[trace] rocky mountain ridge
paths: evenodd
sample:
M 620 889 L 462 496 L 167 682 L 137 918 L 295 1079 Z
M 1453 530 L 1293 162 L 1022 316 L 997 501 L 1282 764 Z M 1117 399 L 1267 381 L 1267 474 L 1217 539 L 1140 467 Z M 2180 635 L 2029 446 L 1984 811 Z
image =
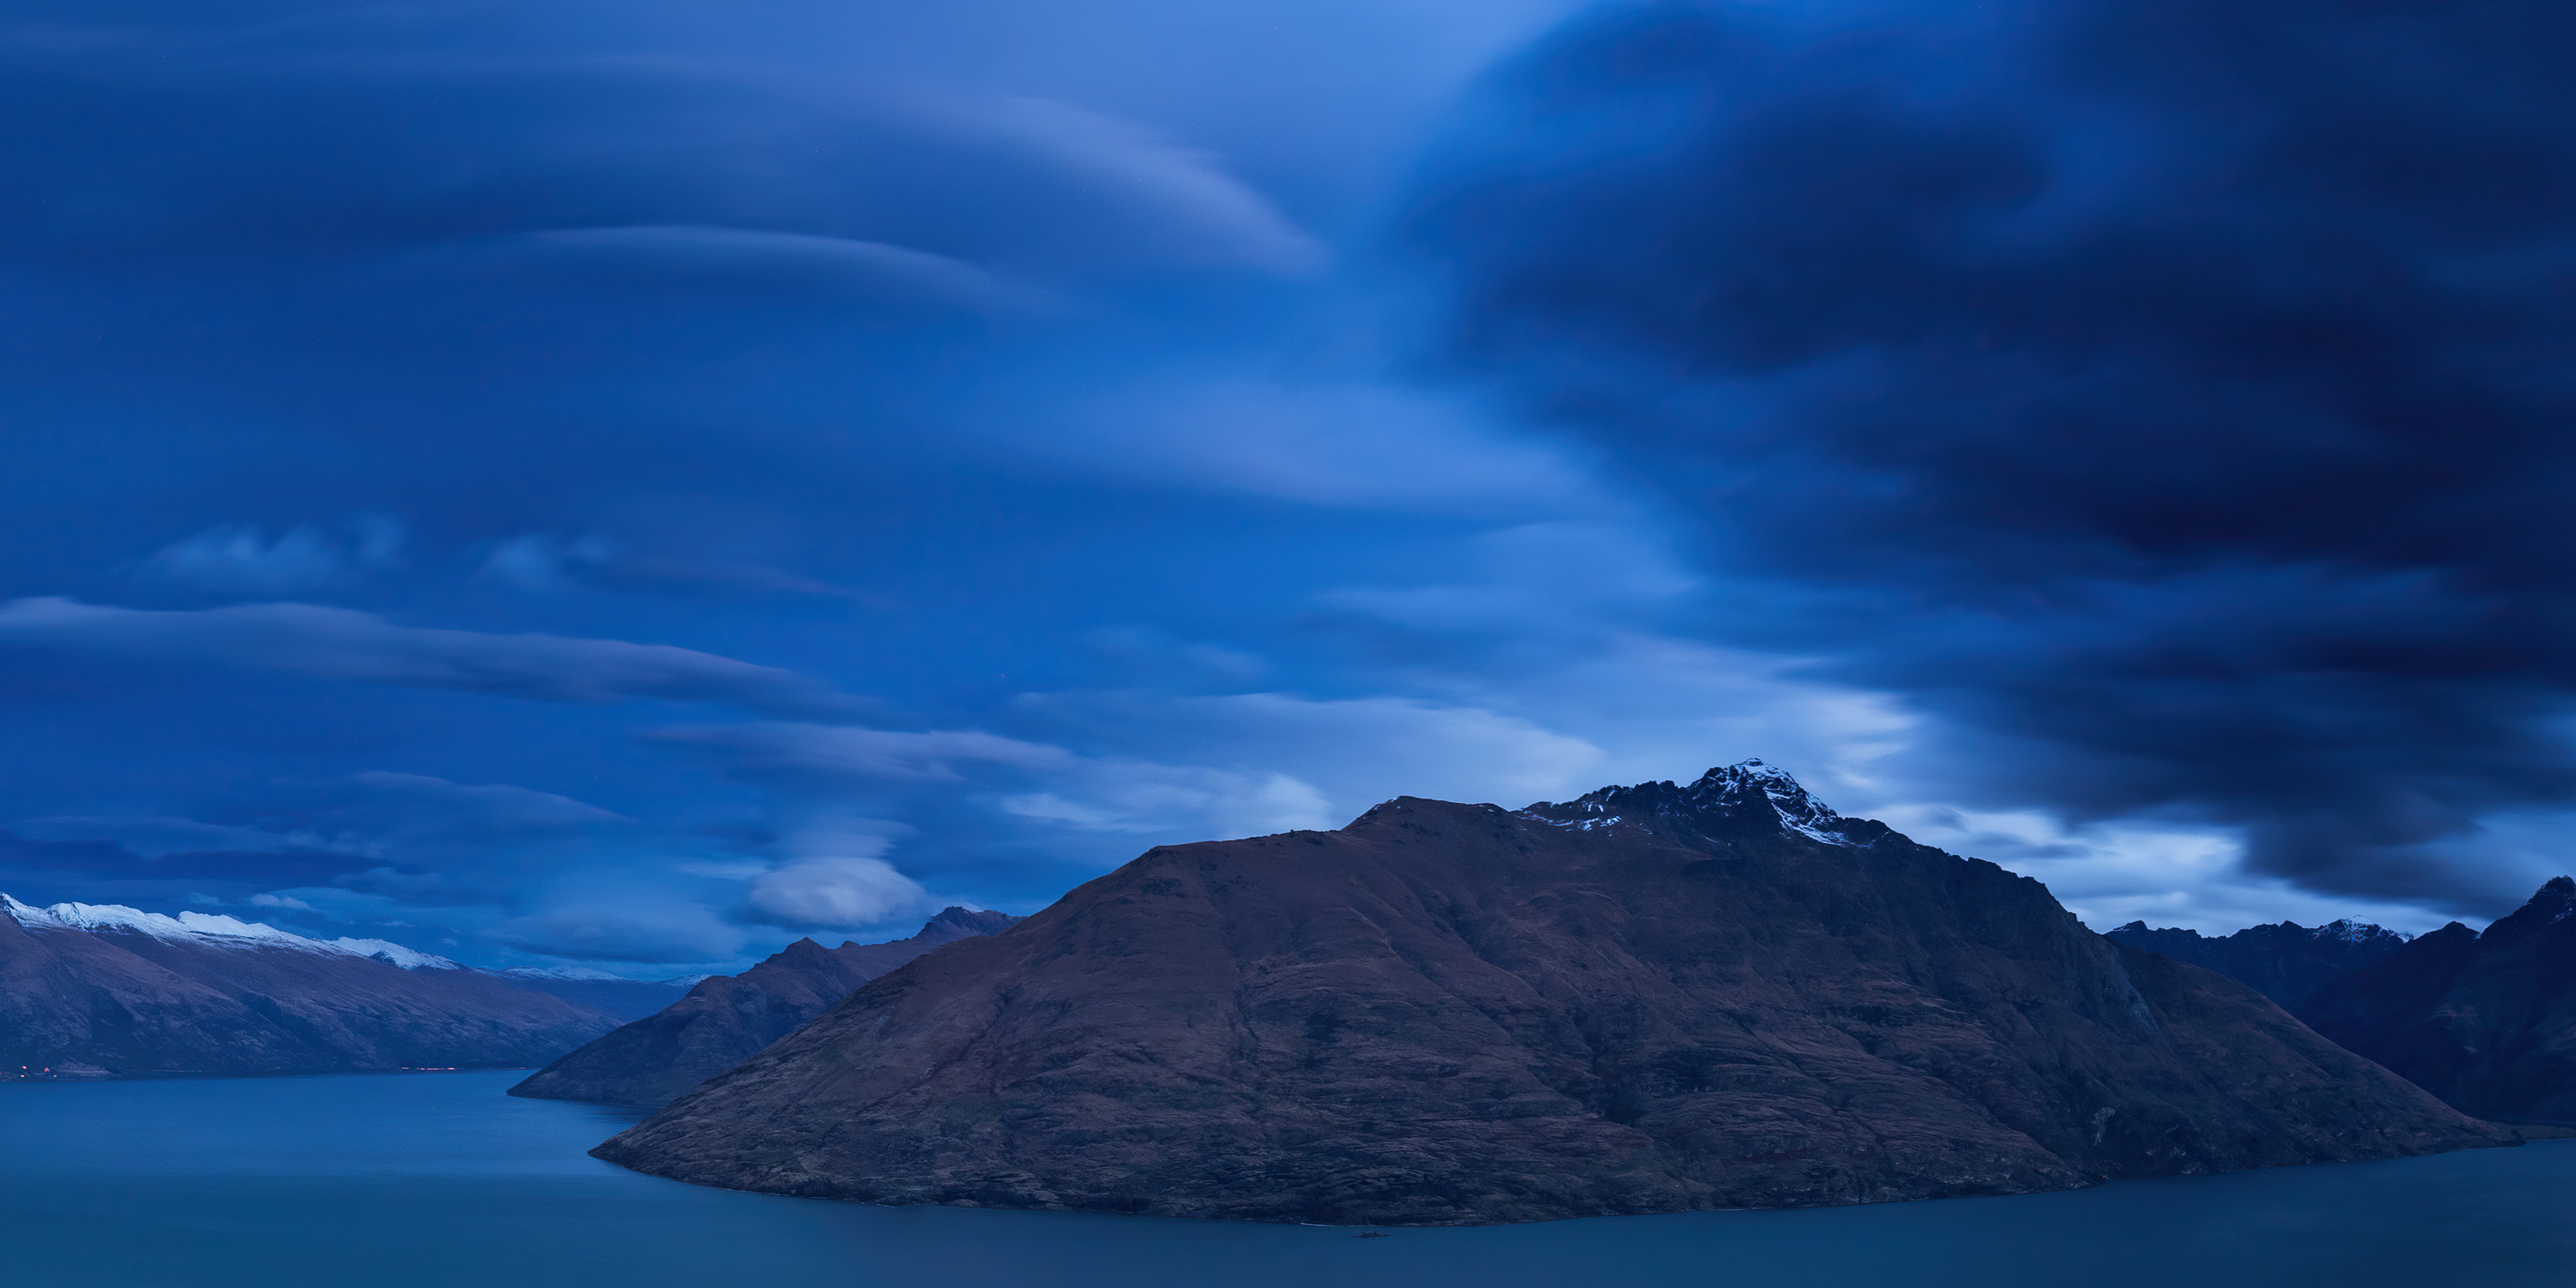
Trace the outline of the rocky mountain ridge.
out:
M 2161 953 L 2244 981 L 2294 1013 L 2321 985 L 2379 961 L 2406 945 L 2410 936 L 2345 918 L 2313 929 L 2290 921 L 2248 928 L 2222 937 L 2206 937 L 2193 930 L 2176 928 L 2151 929 L 2142 921 L 2134 921 L 2105 933 L 2108 937 L 2133 947 Z
M 2467 1113 L 2508 1121 L 2576 1124 L 2576 881 L 2562 875 L 2544 884 L 2523 907 L 2478 932 L 2456 921 L 2407 943 L 2381 960 L 2318 988 L 2299 1008 L 2300 1017 L 2331 1039 L 2403 1075 Z
M 1788 832 L 1825 845 L 1864 845 L 1888 832 L 1875 822 L 1846 819 L 1813 797 L 1792 775 L 1757 758 L 1711 769 L 1687 788 L 1667 781 L 1606 787 L 1567 803 L 1539 802 L 1516 812 L 1525 817 L 1580 832 L 1623 825 L 1654 832 L 1686 845 L 1715 846 L 1734 838 L 1760 838 Z
M 594 1151 L 614 1163 L 698 1183 L 815 1197 L 1264 1220 L 1433 1225 L 2025 1192 L 2138 1176 L 2393 1156 L 2515 1141 L 2320 1038 L 2244 984 L 2091 934 L 2033 881 L 1830 812 L 1772 767 L 1745 761 L 1688 784 L 1641 783 L 1524 811 L 1399 797 L 1338 830 L 1156 848 L 999 935 L 953 942 L 865 986 L 820 1018 Z
M 39 909 L 0 894 L 0 1070 L 96 1077 L 184 1074 L 262 1074 L 538 1064 L 615 1026 L 622 1017 L 610 1008 L 382 941 L 349 939 L 325 942 L 235 918 L 190 912 L 167 916 L 118 906 L 69 903 Z
M 999 932 L 1017 919 L 1001 913 L 952 906 L 926 922 L 921 931 L 904 940 L 865 945 L 847 942 L 831 950 L 806 937 L 739 975 L 708 977 L 665 1009 L 614 1030 L 557 1059 L 509 1091 L 514 1096 L 627 1104 L 665 1104 L 707 1079 L 731 1069 L 825 1011 L 865 983 L 946 942 Z
M 547 993 L 605 1013 L 621 1024 L 650 1016 L 685 996 L 688 990 L 709 976 L 701 974 L 655 979 L 637 979 L 600 972 L 541 968 L 512 968 L 491 973 L 537 991 Z

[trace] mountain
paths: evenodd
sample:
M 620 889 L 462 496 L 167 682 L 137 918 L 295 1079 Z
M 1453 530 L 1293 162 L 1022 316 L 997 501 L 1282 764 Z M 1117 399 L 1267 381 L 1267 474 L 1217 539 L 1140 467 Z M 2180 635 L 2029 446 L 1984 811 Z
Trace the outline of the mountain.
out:
M 2239 979 L 2293 1012 L 2322 984 L 2387 957 L 2408 942 L 2408 935 L 2345 919 L 2310 929 L 2289 921 L 2244 929 L 2223 937 L 2204 937 L 2194 930 L 2175 928 L 2151 929 L 2142 921 L 2133 921 L 2106 933 L 2108 937 L 2130 946 L 2164 954 Z
M 1399 797 L 1340 829 L 1157 848 L 997 936 L 954 942 L 865 986 L 826 1015 L 593 1151 L 628 1168 L 705 1184 L 812 1197 L 1279 1221 L 1445 1225 L 1692 1210 L 1848 1203 L 2069 1188 L 2102 1179 L 2404 1155 L 2516 1141 L 2322 1039 L 2240 982 L 2091 934 L 2037 882 L 1916 844 L 1876 822 L 1842 818 L 1758 760 L 1715 770 L 1688 787 L 1656 782 L 1518 810 Z
M 2383 960 L 2320 988 L 2298 1011 L 2316 1031 L 2410 1079 L 2466 1113 L 2499 1120 L 2576 1124 L 2576 882 L 2564 876 L 2547 881 L 2523 907 L 2478 933 L 2457 922 L 2417 938 Z
M 259 1074 L 538 1064 L 616 1025 L 617 1017 L 598 1007 L 380 940 L 314 940 L 256 923 L 192 912 L 169 916 L 117 906 L 67 903 L 39 909 L 0 894 L 0 1068 L 37 1075 L 100 1077 L 163 1074 Z
M 950 907 L 926 923 L 920 933 L 900 941 L 827 949 L 806 937 L 738 976 L 710 976 L 661 1012 L 619 1028 L 567 1054 L 509 1090 L 509 1094 L 523 1097 L 633 1104 L 665 1104 L 699 1084 L 744 1062 L 868 982 L 945 943 L 999 932 L 1017 919 L 1001 913 Z
M 639 980 L 575 968 L 516 968 L 494 972 L 524 986 L 604 1012 L 622 1023 L 650 1016 L 685 996 L 689 989 L 708 977 L 704 974 L 655 980 Z

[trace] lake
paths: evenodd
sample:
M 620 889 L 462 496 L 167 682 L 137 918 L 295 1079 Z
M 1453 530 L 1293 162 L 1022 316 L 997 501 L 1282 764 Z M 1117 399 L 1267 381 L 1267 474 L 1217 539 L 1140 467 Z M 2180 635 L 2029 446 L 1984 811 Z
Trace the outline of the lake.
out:
M 2421 1285 L 2466 1280 L 2485 1288 L 2576 1283 L 2576 1140 L 2407 1160 L 2131 1182 L 2060 1194 L 1796 1211 L 1615 1218 L 1462 1230 L 1405 1230 L 1367 1241 L 1341 1230 L 1118 1217 L 859 1206 L 722 1192 L 626 1173 L 582 1152 L 635 1117 L 597 1107 L 503 1097 L 520 1072 L 0 1086 L 0 1283 L 13 1288 L 573 1288 L 732 1288 L 752 1285 L 1073 1288 L 1207 1284 L 1264 1288 L 1623 1285 L 1770 1288 L 2063 1288 Z

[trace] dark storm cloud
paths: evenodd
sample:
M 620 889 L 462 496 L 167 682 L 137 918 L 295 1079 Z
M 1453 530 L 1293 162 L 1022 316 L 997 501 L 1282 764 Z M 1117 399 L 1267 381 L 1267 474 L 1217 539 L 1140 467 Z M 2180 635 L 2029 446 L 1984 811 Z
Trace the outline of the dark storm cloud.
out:
M 1547 415 L 1605 439 L 1705 519 L 1721 563 L 1766 582 L 1771 598 L 1733 627 L 1742 637 L 1834 655 L 1839 678 L 1896 689 L 1950 721 L 1916 764 L 1997 802 L 2042 803 L 2082 819 L 2159 812 L 2244 826 L 2254 867 L 2323 890 L 2482 906 L 2521 878 L 2482 875 L 2474 859 L 2479 816 L 2576 796 L 2576 762 L 2561 731 L 2576 681 L 2576 203 L 2576 10 L 2552 0 L 2009 0 L 1995 4 L 1639 5 L 1581 20 L 1503 74 L 1422 207 L 1412 235 L 1457 276 L 1465 363 L 1515 383 Z

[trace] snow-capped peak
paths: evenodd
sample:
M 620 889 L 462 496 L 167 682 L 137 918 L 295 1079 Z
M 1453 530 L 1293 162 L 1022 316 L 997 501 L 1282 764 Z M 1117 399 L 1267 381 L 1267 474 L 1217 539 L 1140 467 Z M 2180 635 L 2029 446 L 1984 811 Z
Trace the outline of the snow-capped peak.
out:
M 0 911 L 30 929 L 126 932 L 144 934 L 159 940 L 235 948 L 271 948 L 380 959 L 403 969 L 460 969 L 459 963 L 382 940 L 347 938 L 324 942 L 260 923 L 247 922 L 228 916 L 187 911 L 173 915 L 148 912 L 121 905 L 93 905 L 68 901 L 39 909 L 0 893 Z
M 1750 758 L 1732 765 L 1712 768 L 1688 790 L 1695 803 L 1703 800 L 1727 806 L 1747 800 L 1757 792 L 1774 807 L 1784 827 L 1824 844 L 1849 845 L 1851 841 L 1826 829 L 1843 821 L 1842 816 L 1813 797 L 1794 776 L 1757 758 Z
M 2314 936 L 2319 939 L 2331 939 L 2349 943 L 2366 943 L 2385 938 L 2393 938 L 2402 942 L 2412 937 L 2403 933 L 2391 931 L 2372 923 L 2360 922 L 2350 918 L 2342 918 L 2317 928 Z
M 23 903 L 4 893 L 0 893 L 0 915 L 4 915 L 15 921 L 23 927 L 34 928 L 69 928 L 42 909 Z
M 1767 832 L 1772 826 L 1822 844 L 1848 847 L 1859 843 L 1837 828 L 1846 821 L 1835 811 L 1815 800 L 1791 774 L 1755 758 L 1711 769 L 1687 788 L 1665 781 L 1608 787 L 1566 803 L 1542 802 L 1517 812 L 1522 816 L 1568 830 L 1588 831 L 1627 822 L 1687 834 L 1735 834 L 1746 828 Z

